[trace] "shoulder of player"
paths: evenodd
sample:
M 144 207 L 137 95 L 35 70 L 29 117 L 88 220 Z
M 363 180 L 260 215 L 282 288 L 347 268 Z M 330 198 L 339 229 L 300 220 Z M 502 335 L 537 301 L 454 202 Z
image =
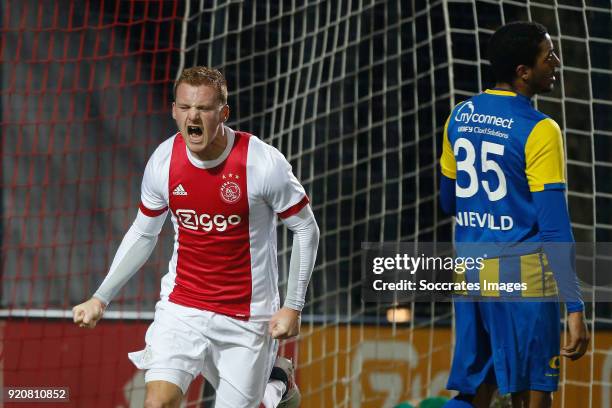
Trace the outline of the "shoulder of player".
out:
M 524 147 L 527 151 L 528 150 L 544 144 L 553 143 L 558 143 L 561 139 L 561 130 L 557 122 L 544 114 L 544 117 L 535 122 L 525 140 Z
M 550 119 L 552 120 L 548 115 L 536 109 L 532 106 L 530 105 L 526 108 L 525 109 L 525 105 L 521 105 L 521 107 L 520 111 L 525 117 L 534 122 L 534 124 L 535 124 L 545 119 Z
M 154 200 L 148 206 L 155 202 L 159 204 L 148 208 L 160 208 L 163 200 L 167 201 L 167 183 L 171 157 L 174 143 L 177 133 L 159 144 L 150 157 L 145 167 L 142 184 L 142 193 L 144 198 L 146 194 L 151 199 L 148 201 Z M 152 200 L 151 197 L 157 197 Z
M 150 159 L 160 163 L 166 159 L 169 159 L 172 153 L 174 142 L 176 137 L 178 137 L 178 133 L 176 133 L 159 144 L 152 154 Z
M 554 120 L 544 113 L 534 108 L 533 106 L 522 103 L 518 103 L 512 107 L 512 115 L 515 119 L 516 127 L 522 137 L 519 136 L 518 140 L 520 140 L 525 144 L 534 136 L 542 133 L 555 134 L 560 134 L 560 129 L 558 125 Z
M 477 103 L 477 100 L 483 93 L 479 94 L 476 94 L 471 97 L 456 103 L 451 110 L 450 114 L 449 115 L 446 120 L 446 125 L 448 125 L 455 121 L 456 115 L 457 117 L 457 112 L 465 106 L 470 103 L 473 104 Z
M 535 135 L 544 133 L 552 135 L 560 135 L 561 131 L 560 127 L 556 121 L 549 117 L 544 114 L 539 120 L 535 121 L 532 129 L 529 136 L 536 134 Z
M 251 135 L 249 141 L 249 162 L 256 163 L 260 167 L 264 164 L 270 168 L 274 168 L 278 161 L 286 161 L 286 159 L 280 151 L 273 146 L 265 142 L 256 136 Z
M 452 118 L 454 113 L 460 108 L 464 105 L 468 103 L 468 102 L 472 102 L 473 103 L 475 98 L 479 96 L 481 94 L 477 94 L 469 98 L 456 103 L 455 104 L 451 110 L 451 114 L 448 116 Z

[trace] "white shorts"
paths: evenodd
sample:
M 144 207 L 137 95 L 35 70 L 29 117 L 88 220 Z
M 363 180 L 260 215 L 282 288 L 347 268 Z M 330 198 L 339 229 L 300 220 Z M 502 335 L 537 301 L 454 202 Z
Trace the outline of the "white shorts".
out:
M 265 387 L 272 369 L 276 355 L 278 342 L 268 334 L 268 322 L 254 322 L 244 321 L 215 313 L 182 306 L 164 300 L 157 302 L 154 321 L 148 329 L 145 338 L 146 346 L 144 350 L 127 354 L 129 358 L 138 368 L 147 370 L 145 382 L 161 380 L 177 384 L 185 394 L 190 382 L 201 373 L 216 390 L 216 408 L 258 407 L 264 395 Z

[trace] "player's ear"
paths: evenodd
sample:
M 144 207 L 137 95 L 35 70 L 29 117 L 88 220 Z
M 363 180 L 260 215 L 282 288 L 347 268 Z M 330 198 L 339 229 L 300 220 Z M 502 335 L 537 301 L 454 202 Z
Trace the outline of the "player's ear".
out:
M 518 78 L 524 81 L 528 81 L 530 77 L 531 71 L 531 69 L 526 65 L 521 64 L 517 66 L 515 71 L 517 78 Z
M 172 118 L 176 120 L 176 115 L 175 111 L 176 107 L 176 104 L 173 100 L 172 105 Z
M 222 109 L 221 112 L 221 117 L 223 122 L 227 121 L 228 117 L 229 119 L 230 110 L 229 105 L 225 104 Z

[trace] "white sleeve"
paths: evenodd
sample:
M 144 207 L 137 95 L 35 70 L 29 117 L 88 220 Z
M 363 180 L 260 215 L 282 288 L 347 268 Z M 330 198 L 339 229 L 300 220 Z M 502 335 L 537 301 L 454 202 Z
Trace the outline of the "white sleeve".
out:
M 267 163 L 267 174 L 263 188 L 264 199 L 273 210 L 282 218 L 286 218 L 297 213 L 310 202 L 309 201 L 304 189 L 292 172 L 291 166 L 282 154 L 273 147 L 270 147 L 269 162 Z
M 166 210 L 168 206 L 167 192 L 168 176 L 166 167 L 169 163 L 164 164 L 163 155 L 162 151 L 166 148 L 166 142 L 158 147 L 152 155 L 146 165 L 141 186 L 141 209 L 146 215 L 155 216 Z
M 283 223 L 293 232 L 293 244 L 290 262 L 287 293 L 284 306 L 296 310 L 301 311 L 304 307 L 306 292 L 312 273 L 316 258 L 319 238 L 319 230 L 310 205 L 307 205 L 296 214 L 283 219 Z
M 139 210 L 135 221 L 125 235 L 116 253 L 108 274 L 94 295 L 97 298 L 107 305 L 128 280 L 141 268 L 149 257 L 154 248 L 166 217 L 167 211 L 162 214 L 155 217 L 149 217 Z

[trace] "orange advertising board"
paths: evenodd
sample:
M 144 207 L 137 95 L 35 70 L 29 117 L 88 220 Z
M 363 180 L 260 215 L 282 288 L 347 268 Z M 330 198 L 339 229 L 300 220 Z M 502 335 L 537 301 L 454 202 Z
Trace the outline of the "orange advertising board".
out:
M 451 329 L 447 327 L 432 328 L 384 327 L 354 325 L 350 326 L 317 326 L 303 327 L 298 351 L 299 373 L 298 381 L 303 397 L 302 407 L 326 408 L 331 407 L 372 408 L 392 407 L 407 400 L 415 406 L 424 398 L 430 396 L 452 396 L 445 388 L 452 355 L 452 340 Z M 595 350 L 576 362 L 562 360 L 561 373 L 565 385 L 555 396 L 554 407 L 602 407 L 609 408 L 612 404 L 612 331 L 598 331 L 594 337 Z
M 450 327 L 425 327 L 421 328 L 357 325 L 311 325 L 304 323 L 299 341 L 286 342 L 281 349 L 282 355 L 293 356 L 298 360 L 297 380 L 303 396 L 301 408 L 390 408 L 402 401 L 409 401 L 415 406 L 426 396 L 451 396 L 445 389 L 452 353 L 452 336 Z M 126 322 L 102 321 L 94 331 L 80 329 L 67 321 L 33 319 L 14 321 L 0 321 L 0 345 L 2 349 L 0 387 L 68 387 L 69 403 L 45 403 L 46 407 L 111 407 L 123 408 L 142 407 L 144 399 L 144 375 L 131 364 L 127 357 L 128 352 L 142 349 L 148 322 Z M 562 361 L 561 372 L 565 386 L 555 396 L 555 407 L 587 407 L 608 408 L 612 406 L 612 331 L 599 331 L 592 337 L 595 350 L 576 362 Z M 201 377 L 191 386 L 185 399 L 186 405 L 210 406 L 202 401 L 204 392 Z M 6 407 L 26 405 L 3 401 Z

